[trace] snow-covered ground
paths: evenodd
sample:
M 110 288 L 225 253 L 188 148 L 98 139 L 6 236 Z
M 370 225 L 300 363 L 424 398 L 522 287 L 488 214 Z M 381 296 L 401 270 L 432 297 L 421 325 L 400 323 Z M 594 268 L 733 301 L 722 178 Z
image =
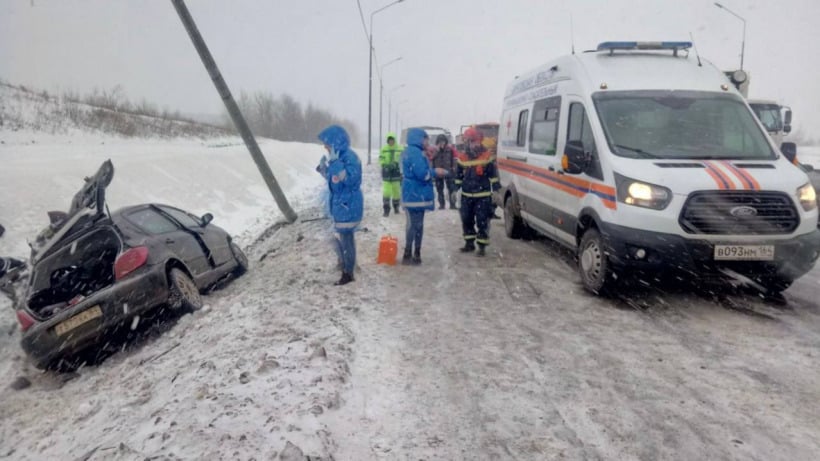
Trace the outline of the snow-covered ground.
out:
M 516 241 L 505 239 L 500 222 L 493 223 L 491 252 L 485 260 L 459 253 L 460 227 L 457 212 L 446 210 L 427 214 L 422 267 L 376 265 L 379 236 L 392 234 L 403 240 L 404 216 L 381 217 L 379 168 L 365 167 L 365 230 L 357 234 L 359 265 L 356 282 L 339 289 L 327 220 L 321 219 L 318 198 L 322 180 L 313 171 L 322 147 L 265 141 L 261 145 L 301 218 L 295 225 L 274 226 L 280 216 L 239 140 L 209 141 L 137 142 L 89 137 L 33 137 L 34 144 L 17 138 L 0 145 L 0 217 L 10 232 L 0 240 L 0 254 L 26 255 L 25 238 L 45 224 L 45 210 L 66 208 L 71 195 L 103 159 L 111 157 L 117 170 L 108 198 L 112 207 L 147 201 L 167 202 L 198 213 L 213 212 L 218 223 L 241 237 L 252 263 L 249 274 L 205 297 L 208 308 L 155 328 L 98 366 L 85 367 L 73 376 L 37 372 L 23 359 L 13 313 L 3 298 L 0 307 L 0 459 L 136 460 L 155 459 L 417 460 L 422 459 L 814 459 L 820 450 L 818 346 L 820 342 L 820 267 L 786 291 L 787 305 L 769 305 L 754 295 L 677 289 L 635 291 L 615 300 L 597 298 L 582 291 L 571 254 L 546 240 Z M 31 387 L 16 392 L 7 385 L 20 375 L 31 379 Z M 804 163 L 814 154 L 800 149 Z

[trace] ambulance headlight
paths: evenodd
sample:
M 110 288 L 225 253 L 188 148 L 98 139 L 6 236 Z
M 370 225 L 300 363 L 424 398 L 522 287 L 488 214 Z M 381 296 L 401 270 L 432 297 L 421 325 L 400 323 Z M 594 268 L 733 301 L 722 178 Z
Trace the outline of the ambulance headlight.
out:
M 811 184 L 806 184 L 797 190 L 797 194 L 799 198 L 801 204 L 805 211 L 810 211 L 817 207 L 817 197 L 816 192 L 814 188 Z
M 617 191 L 618 201 L 630 205 L 659 210 L 666 208 L 672 200 L 672 194 L 671 190 L 665 187 L 651 184 L 629 178 L 616 173 Z

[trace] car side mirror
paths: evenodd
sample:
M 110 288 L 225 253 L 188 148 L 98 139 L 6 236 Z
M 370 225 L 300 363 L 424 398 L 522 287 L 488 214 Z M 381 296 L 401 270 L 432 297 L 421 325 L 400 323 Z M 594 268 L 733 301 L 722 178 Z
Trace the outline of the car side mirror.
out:
M 792 131 L 792 128 L 790 124 L 785 124 L 783 128 L 784 133 L 788 134 L 789 133 Z
M 795 159 L 797 155 L 797 147 L 795 143 L 791 142 L 783 142 L 780 147 L 781 152 L 786 158 L 789 162 L 794 163 Z
M 562 168 L 566 173 L 575 175 L 580 174 L 585 171 L 589 163 L 589 157 L 585 150 L 582 142 L 578 140 L 567 141 L 565 149 L 565 153 L 562 159 Z
M 786 126 L 790 126 L 792 121 L 792 111 L 790 110 L 786 110 L 784 116 L 784 123 Z
M 205 213 L 201 218 L 201 227 L 205 227 L 210 223 L 213 221 L 213 215 L 210 213 Z

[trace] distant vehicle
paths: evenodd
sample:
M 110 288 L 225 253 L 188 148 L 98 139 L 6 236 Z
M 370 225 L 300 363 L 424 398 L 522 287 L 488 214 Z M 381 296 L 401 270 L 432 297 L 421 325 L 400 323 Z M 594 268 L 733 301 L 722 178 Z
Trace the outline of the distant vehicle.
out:
M 460 129 L 460 134 L 456 136 L 455 146 L 457 150 L 462 151 L 465 146 L 463 139 L 463 134 L 466 129 L 471 127 L 479 131 L 483 136 L 482 144 L 494 157 L 497 153 L 497 148 L 499 129 L 499 124 L 494 122 L 489 122 L 485 123 L 478 123 L 471 125 L 462 125 Z
M 741 70 L 723 71 L 728 79 L 747 100 L 747 102 L 778 148 L 782 148 L 784 141 L 784 137 L 791 132 L 792 112 L 788 106 L 781 105 L 775 101 L 759 99 L 748 99 L 748 94 L 750 82 L 750 76 L 748 72 Z
M 87 179 L 83 189 L 77 195 L 62 225 L 53 223 L 32 255 L 31 271 L 23 298 L 16 307 L 22 335 L 21 345 L 40 369 L 56 363 L 67 355 L 92 347 L 119 326 L 147 310 L 162 305 L 178 309 L 196 309 L 202 306 L 201 291 L 231 274 L 240 275 L 248 269 L 248 259 L 227 232 L 211 223 L 213 217 L 210 213 L 200 217 L 167 205 L 147 204 L 126 207 L 111 213 L 105 212 L 104 191 L 113 176 L 113 167 L 108 160 L 95 176 Z
M 594 51 L 562 57 L 539 67 L 509 82 L 503 103 L 498 159 L 502 189 L 495 199 L 504 209 L 506 235 L 516 239 L 530 227 L 578 252 L 578 267 L 584 287 L 595 294 L 615 291 L 624 275 L 643 273 L 648 281 L 665 272 L 684 273 L 686 277 L 746 277 L 768 294 L 780 293 L 814 267 L 820 255 L 817 196 L 805 173 L 777 150 L 740 94 L 713 65 L 689 52 L 690 42 L 604 42 Z
M 432 126 L 418 126 L 416 127 L 411 127 L 403 129 L 401 133 L 401 143 L 406 145 L 406 139 L 407 133 L 410 129 L 414 128 L 418 128 L 422 129 L 428 134 L 429 140 L 430 145 L 433 145 L 438 135 L 442 134 L 446 136 L 449 143 L 453 143 L 453 138 L 451 132 L 445 128 Z
M 791 132 L 792 111 L 789 107 L 781 105 L 774 101 L 762 100 L 747 100 L 750 106 L 757 117 L 765 127 L 768 133 L 772 138 L 777 146 L 781 146 L 784 140 L 784 136 Z

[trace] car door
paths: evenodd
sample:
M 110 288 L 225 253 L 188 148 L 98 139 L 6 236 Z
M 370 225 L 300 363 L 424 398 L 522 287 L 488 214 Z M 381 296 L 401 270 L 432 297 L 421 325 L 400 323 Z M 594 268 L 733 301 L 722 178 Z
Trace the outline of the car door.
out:
M 234 260 L 229 247 L 227 233 L 215 226 L 207 225 L 203 226 L 201 218 L 198 218 L 182 210 L 168 206 L 157 206 L 162 212 L 167 214 L 202 244 L 206 250 L 206 253 L 211 259 L 215 268 Z
M 149 205 L 129 212 L 124 217 L 130 222 L 146 234 L 159 245 L 163 245 L 178 258 L 182 260 L 191 271 L 194 278 L 201 281 L 212 268 L 205 249 L 195 237 L 171 219 Z
M 525 154 L 529 175 L 524 188 L 525 197 L 522 201 L 522 211 L 530 224 L 549 235 L 554 235 L 555 231 L 553 227 L 553 211 L 560 194 L 567 193 L 568 189 L 562 180 L 563 176 L 560 157 L 558 153 L 558 138 L 561 107 L 561 95 L 535 101 L 530 118 L 528 145 Z

